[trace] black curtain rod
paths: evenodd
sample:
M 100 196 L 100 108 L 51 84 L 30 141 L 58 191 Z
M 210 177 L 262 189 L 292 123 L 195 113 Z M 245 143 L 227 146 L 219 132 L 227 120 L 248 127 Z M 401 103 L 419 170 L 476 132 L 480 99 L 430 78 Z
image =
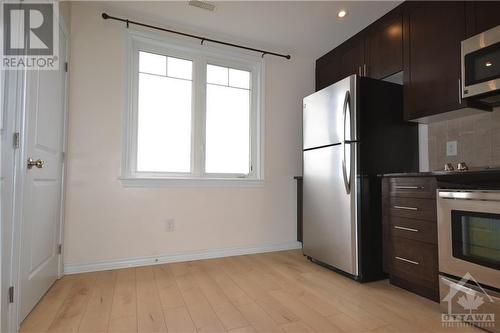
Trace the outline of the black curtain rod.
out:
M 252 51 L 262 53 L 262 57 L 267 54 L 288 59 L 292 58 L 291 56 L 263 50 L 253 48 L 249 47 L 221 41 L 199 36 L 177 31 L 151 25 L 116 17 L 111 16 L 106 13 L 102 13 L 102 18 L 106 20 L 109 19 L 120 21 L 126 23 L 128 29 L 130 23 L 132 24 L 157 30 L 163 31 L 201 40 L 201 45 L 206 41 L 233 47 Z

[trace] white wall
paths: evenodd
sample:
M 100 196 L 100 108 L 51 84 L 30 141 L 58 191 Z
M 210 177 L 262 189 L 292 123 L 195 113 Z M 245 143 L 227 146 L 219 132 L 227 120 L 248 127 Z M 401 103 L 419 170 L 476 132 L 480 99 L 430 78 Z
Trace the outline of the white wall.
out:
M 293 57 L 291 61 L 266 56 L 265 147 L 265 186 L 253 188 L 124 188 L 119 181 L 121 159 L 122 119 L 124 107 L 124 27 L 121 23 L 101 20 L 99 4 L 73 3 L 71 10 L 70 110 L 67 193 L 66 203 L 64 257 L 65 266 L 77 270 L 80 265 L 98 262 L 149 256 L 170 255 L 202 250 L 290 244 L 296 240 L 296 194 L 293 176 L 301 174 L 301 121 L 302 97 L 314 91 L 314 59 Z M 171 233 L 166 232 L 165 221 L 170 218 L 176 219 L 176 231 Z

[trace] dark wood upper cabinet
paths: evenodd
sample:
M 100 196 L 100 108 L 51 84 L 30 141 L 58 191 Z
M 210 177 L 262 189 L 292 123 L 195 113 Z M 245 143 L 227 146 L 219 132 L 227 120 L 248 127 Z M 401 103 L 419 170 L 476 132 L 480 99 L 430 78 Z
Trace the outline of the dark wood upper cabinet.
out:
M 398 7 L 369 27 L 365 37 L 366 53 L 366 75 L 372 78 L 381 79 L 399 72 L 403 69 L 403 45 L 402 22 L 402 16 L 401 7 Z
M 472 36 L 500 25 L 500 1 L 467 1 L 466 4 L 466 22 L 467 38 Z
M 340 52 L 339 56 L 340 64 L 340 74 L 341 78 L 349 76 L 353 74 L 364 75 L 365 58 L 364 37 L 361 33 L 346 42 L 340 47 Z
M 316 63 L 316 91 L 320 90 L 336 82 L 341 79 L 340 70 L 340 63 L 337 48 L 317 60 Z
M 362 74 L 365 56 L 364 49 L 364 40 L 361 35 L 357 35 L 320 58 L 316 62 L 316 91 L 328 86 L 344 78 L 353 74 Z
M 414 120 L 458 109 L 463 107 L 459 89 L 461 61 L 460 56 L 460 43 L 465 37 L 465 2 L 436 2 L 430 1 L 428 2 L 409 2 L 405 8 L 403 18 L 404 54 L 404 116 L 406 120 Z
M 316 62 L 316 90 L 319 90 L 348 76 L 354 74 L 380 79 L 393 74 L 402 70 L 402 12 L 401 5 L 381 18 L 364 30 L 320 58 Z
M 471 36 L 500 25 L 500 1 L 406 1 L 336 48 L 317 60 L 316 65 L 316 91 L 353 74 L 382 79 L 402 71 L 404 75 L 404 119 L 413 121 L 426 122 L 444 119 L 449 116 L 441 114 L 469 107 L 475 108 L 480 107 L 467 100 L 462 100 L 460 91 L 461 67 L 461 41 Z M 458 117 L 460 113 L 452 113 Z

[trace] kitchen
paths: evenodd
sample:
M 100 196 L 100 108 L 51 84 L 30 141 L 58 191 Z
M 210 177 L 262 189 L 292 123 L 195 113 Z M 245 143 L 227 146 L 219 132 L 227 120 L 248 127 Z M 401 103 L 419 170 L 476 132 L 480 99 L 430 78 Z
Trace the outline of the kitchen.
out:
M 426 3 L 408 2 L 399 6 L 352 38 L 317 60 L 316 73 L 316 93 L 304 99 L 304 176 L 300 180 L 303 199 L 303 250 L 308 259 L 361 282 L 381 280 L 388 274 L 391 284 L 441 303 L 443 313 L 474 323 L 474 318 L 459 316 L 478 309 L 456 301 L 464 294 L 472 298 L 487 295 L 483 308 L 498 317 L 499 277 L 498 264 L 500 239 L 498 232 L 499 170 L 498 149 L 499 117 L 494 108 L 499 106 L 499 69 L 492 69 L 499 56 L 498 3 Z M 496 332 L 493 316 L 476 326 Z M 385 86 L 367 78 L 381 79 L 392 83 Z M 404 107 L 394 109 L 393 103 Z M 393 83 L 400 84 L 399 92 Z
M 186 1 L 126 2 L 47 1 L 53 9 L 56 54 L 60 60 L 57 70 L 2 70 L 2 168 L 2 225 L 1 332 L 361 332 L 455 332 L 500 331 L 500 148 L 500 1 L 430 2 L 297 1 L 291 2 Z M 4 22 L 12 23 L 21 7 L 37 11 L 42 6 L 25 3 L 1 8 L 12 13 Z M 44 42 L 46 36 L 29 26 L 34 35 Z M 29 38 L 15 33 L 8 38 Z

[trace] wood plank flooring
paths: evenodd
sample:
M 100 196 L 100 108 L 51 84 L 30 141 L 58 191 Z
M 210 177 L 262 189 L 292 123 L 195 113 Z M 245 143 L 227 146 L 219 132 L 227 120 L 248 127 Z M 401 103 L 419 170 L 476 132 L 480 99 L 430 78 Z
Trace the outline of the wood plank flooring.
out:
M 441 328 L 439 305 L 433 302 L 392 286 L 386 281 L 364 284 L 357 283 L 338 274 L 307 261 L 298 250 L 270 253 L 116 270 L 67 276 L 56 282 L 21 326 L 21 332 L 228 332 L 236 333 L 257 332 L 335 332 L 343 333 L 420 332 L 482 332 L 474 328 Z

